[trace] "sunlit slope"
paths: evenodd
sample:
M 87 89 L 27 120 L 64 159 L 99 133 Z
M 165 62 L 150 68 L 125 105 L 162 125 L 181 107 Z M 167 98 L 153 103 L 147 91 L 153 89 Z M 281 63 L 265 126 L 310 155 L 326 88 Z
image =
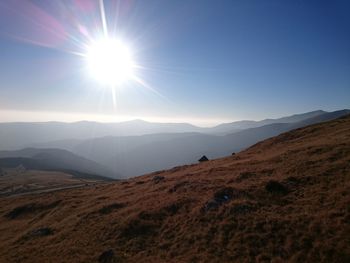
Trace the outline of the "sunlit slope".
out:
M 289 132 L 259 143 L 236 155 L 195 165 L 178 167 L 173 169 L 111 184 L 30 196 L 0 199 L 0 261 L 11 262 L 214 262 L 348 262 L 350 258 L 350 208 L 350 115 L 336 120 L 306 127 Z

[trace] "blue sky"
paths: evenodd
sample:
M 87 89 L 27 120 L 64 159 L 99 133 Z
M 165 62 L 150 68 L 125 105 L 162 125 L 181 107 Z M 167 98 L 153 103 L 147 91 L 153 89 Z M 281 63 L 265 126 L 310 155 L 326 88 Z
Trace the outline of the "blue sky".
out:
M 135 60 L 143 67 L 136 73 L 150 88 L 131 81 L 125 84 L 123 88 L 117 90 L 117 106 L 113 105 L 111 90 L 98 83 L 87 73 L 84 59 L 72 53 L 81 52 L 87 38 L 78 29 L 78 25 L 94 36 L 102 32 L 98 1 L 30 1 L 6 0 L 0 2 L 0 121 L 60 120 L 67 121 L 86 119 L 101 121 L 114 121 L 138 118 L 157 121 L 186 121 L 201 125 L 208 125 L 224 121 L 247 119 L 260 119 L 320 109 L 331 110 L 350 108 L 350 15 L 350 3 L 346 1 L 232 1 L 181 0 L 177 1 L 104 1 L 108 26 L 111 35 L 124 40 L 133 48 Z

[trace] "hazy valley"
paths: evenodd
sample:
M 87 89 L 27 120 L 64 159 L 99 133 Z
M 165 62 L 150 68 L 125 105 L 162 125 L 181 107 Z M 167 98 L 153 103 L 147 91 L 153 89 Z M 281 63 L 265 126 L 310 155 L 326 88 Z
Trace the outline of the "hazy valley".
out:
M 195 163 L 202 155 L 206 155 L 209 159 L 223 157 L 242 150 L 262 140 L 293 129 L 343 116 L 350 113 L 349 109 L 332 112 L 317 111 L 276 119 L 269 119 L 261 121 L 243 121 L 224 124 L 211 128 L 201 128 L 185 124 L 175 124 L 149 123 L 141 121 L 136 121 L 124 123 L 108 124 L 86 122 L 74 123 L 6 123 L 0 124 L 0 150 L 18 149 L 15 151 L 0 151 L 0 157 L 34 157 L 25 153 L 30 152 L 36 153 L 36 157 L 56 168 L 76 170 L 81 172 L 110 177 L 115 179 L 136 176 L 151 172 L 170 168 L 176 166 Z M 128 132 L 140 135 L 119 136 Z M 35 148 L 22 150 L 23 146 Z

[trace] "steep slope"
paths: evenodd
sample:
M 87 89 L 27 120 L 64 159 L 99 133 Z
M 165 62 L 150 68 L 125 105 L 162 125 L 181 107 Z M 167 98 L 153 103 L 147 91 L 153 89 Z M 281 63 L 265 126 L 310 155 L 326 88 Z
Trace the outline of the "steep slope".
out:
M 350 262 L 350 207 L 350 115 L 336 120 L 306 127 L 289 132 L 259 143 L 236 155 L 195 165 L 179 167 L 108 185 L 24 197 L 0 198 L 0 261 L 9 262 L 137 262 Z
M 26 148 L 21 150 L 15 151 L 0 151 L 0 158 L 2 158 L 2 161 L 0 161 L 0 166 L 13 163 L 13 165 L 21 163 L 29 168 L 35 169 L 58 170 L 71 170 L 79 172 L 117 178 L 118 174 L 110 171 L 110 170 L 95 162 L 62 149 L 46 149 Z

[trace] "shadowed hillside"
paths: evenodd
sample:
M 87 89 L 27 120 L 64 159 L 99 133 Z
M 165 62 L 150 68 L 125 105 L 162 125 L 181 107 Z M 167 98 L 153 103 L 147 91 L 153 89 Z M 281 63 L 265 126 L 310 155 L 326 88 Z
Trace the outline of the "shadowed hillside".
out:
M 119 182 L 24 197 L 0 198 L 0 261 L 11 262 L 207 262 L 349 262 L 350 258 L 350 193 L 350 115 L 339 119 L 294 130 L 259 143 L 236 155 L 199 164 L 179 167 Z
M 62 149 L 46 149 L 26 148 L 18 151 L 0 151 L 0 167 L 15 167 L 21 165 L 27 168 L 41 170 L 72 171 L 76 171 L 76 173 L 95 175 L 98 177 L 109 177 L 116 178 L 121 177 L 116 173 L 112 172 L 103 166 L 95 162 Z

